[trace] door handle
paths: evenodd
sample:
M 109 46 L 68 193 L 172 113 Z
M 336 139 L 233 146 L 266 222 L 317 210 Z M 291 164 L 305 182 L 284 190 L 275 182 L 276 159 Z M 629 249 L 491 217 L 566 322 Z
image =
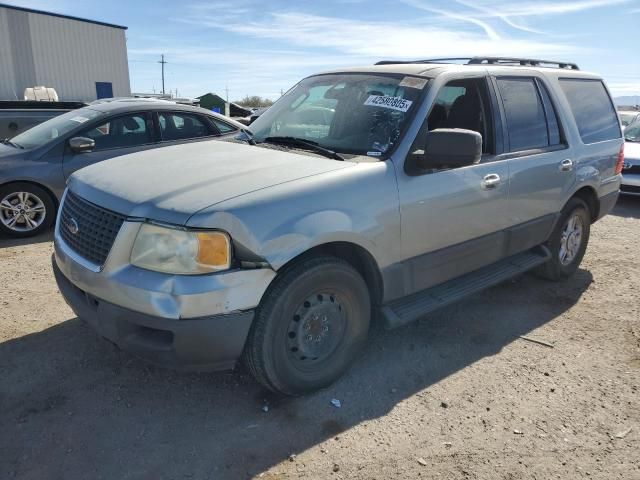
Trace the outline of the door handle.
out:
M 483 177 L 482 186 L 483 189 L 494 189 L 500 184 L 501 180 L 500 176 L 497 174 L 489 174 Z
M 561 162 L 559 167 L 560 171 L 571 171 L 573 168 L 573 161 L 570 159 L 566 159 Z

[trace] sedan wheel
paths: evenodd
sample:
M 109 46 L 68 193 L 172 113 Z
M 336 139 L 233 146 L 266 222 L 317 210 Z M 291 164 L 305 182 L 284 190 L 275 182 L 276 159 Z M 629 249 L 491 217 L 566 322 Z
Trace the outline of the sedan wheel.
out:
M 0 188 L 0 231 L 15 237 L 26 237 L 38 234 L 52 224 L 55 208 L 53 202 L 47 192 L 34 185 L 28 184 L 14 184 Z

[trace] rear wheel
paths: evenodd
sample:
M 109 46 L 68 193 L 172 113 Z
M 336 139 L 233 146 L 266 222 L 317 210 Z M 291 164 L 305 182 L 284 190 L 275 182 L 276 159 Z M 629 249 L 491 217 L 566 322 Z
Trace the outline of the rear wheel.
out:
M 40 233 L 51 226 L 55 217 L 55 204 L 50 195 L 43 188 L 27 183 L 14 183 L 0 187 L 0 231 L 12 237 L 30 237 Z
M 551 252 L 552 256 L 550 260 L 539 268 L 536 273 L 550 280 L 559 280 L 569 277 L 577 270 L 585 254 L 590 234 L 591 218 L 588 207 L 584 201 L 574 197 L 567 204 L 562 211 L 558 222 L 547 244 Z
M 366 283 L 353 267 L 340 259 L 332 257 L 320 257 L 305 260 L 292 267 L 276 280 L 258 309 L 244 352 L 245 363 L 256 379 L 266 387 L 276 392 L 289 395 L 299 395 L 325 387 L 337 380 L 347 369 L 366 341 L 370 319 L 370 298 Z

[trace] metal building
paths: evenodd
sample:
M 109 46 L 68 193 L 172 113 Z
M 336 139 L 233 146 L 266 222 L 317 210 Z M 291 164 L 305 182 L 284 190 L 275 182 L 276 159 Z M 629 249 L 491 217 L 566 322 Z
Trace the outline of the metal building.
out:
M 127 27 L 9 5 L 0 3 L 0 100 L 21 100 L 25 88 L 42 85 L 55 88 L 61 101 L 90 101 L 99 98 L 130 95 L 130 86 L 125 33 Z

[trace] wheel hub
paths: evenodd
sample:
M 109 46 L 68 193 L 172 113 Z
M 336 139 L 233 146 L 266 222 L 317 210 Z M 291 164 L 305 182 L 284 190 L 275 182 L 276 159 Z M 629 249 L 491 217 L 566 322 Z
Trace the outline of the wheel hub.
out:
M 581 246 L 582 240 L 583 226 L 581 217 L 575 213 L 567 221 L 563 229 L 560 243 L 559 260 L 564 265 L 570 264 L 577 256 Z
M 314 294 L 308 298 L 298 307 L 289 325 L 287 336 L 287 343 L 289 355 L 294 361 L 306 364 L 318 362 L 328 357 L 340 343 L 346 323 L 342 306 L 334 294 Z
M 42 200 L 37 196 L 30 192 L 12 192 L 0 200 L 0 220 L 4 226 L 14 231 L 23 232 L 33 230 L 39 227 L 46 217 L 46 209 Z

